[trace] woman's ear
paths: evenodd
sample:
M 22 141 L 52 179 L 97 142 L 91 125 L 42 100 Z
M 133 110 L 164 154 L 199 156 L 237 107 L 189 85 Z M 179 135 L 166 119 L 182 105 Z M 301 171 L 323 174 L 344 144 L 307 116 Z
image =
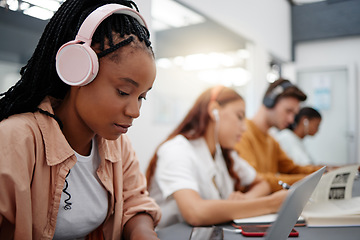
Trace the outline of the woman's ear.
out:
M 219 109 L 220 107 L 218 103 L 216 102 L 211 102 L 210 104 L 209 102 L 208 109 L 208 113 L 210 117 L 213 121 L 219 121 Z
M 309 123 L 309 122 L 308 118 L 304 118 L 303 121 L 304 126 L 307 127 L 308 127 Z
M 220 117 L 219 118 L 219 113 L 218 109 L 213 109 L 213 111 L 212 111 L 215 121 L 218 122 Z

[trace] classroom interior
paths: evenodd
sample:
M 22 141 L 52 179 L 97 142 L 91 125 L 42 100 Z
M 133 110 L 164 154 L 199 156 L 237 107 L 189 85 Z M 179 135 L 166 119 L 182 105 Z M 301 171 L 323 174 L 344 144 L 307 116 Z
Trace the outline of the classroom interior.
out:
M 280 77 L 288 79 L 299 86 L 309 96 L 303 106 L 310 106 L 319 110 L 323 117 L 319 132 L 314 136 L 305 138 L 305 143 L 317 164 L 336 165 L 360 163 L 359 141 L 360 137 L 359 121 L 360 117 L 360 14 L 360 0 L 250 0 L 238 1 L 224 0 L 220 1 L 208 0 L 135 0 L 149 27 L 156 57 L 157 71 L 156 81 L 141 109 L 141 115 L 134 123 L 128 134 L 139 159 L 141 169 L 144 173 L 148 163 L 156 148 L 167 136 L 184 116 L 188 109 L 200 93 L 211 86 L 222 84 L 236 89 L 245 99 L 247 117 L 251 118 L 261 103 L 263 94 L 269 83 Z M 29 59 L 50 16 L 64 0 L 1 0 L 0 5 L 0 92 L 4 92 L 19 79 L 19 70 Z

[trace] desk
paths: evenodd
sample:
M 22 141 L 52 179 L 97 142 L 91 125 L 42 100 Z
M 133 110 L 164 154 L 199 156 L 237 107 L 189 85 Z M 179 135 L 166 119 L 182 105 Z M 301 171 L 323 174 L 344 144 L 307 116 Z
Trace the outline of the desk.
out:
M 317 228 L 301 227 L 294 227 L 299 233 L 299 237 L 295 238 L 288 238 L 295 240 L 360 240 L 360 227 L 330 227 L 326 228 L 322 227 Z M 157 231 L 158 237 L 162 240 L 188 240 L 190 236 L 192 228 L 191 226 L 184 223 L 180 223 L 161 229 Z M 224 240 L 234 240 L 245 239 L 250 240 L 263 239 L 265 238 L 249 237 L 245 237 L 238 233 L 224 231 Z M 360 196 L 360 177 L 354 181 L 353 192 L 353 196 Z M 229 222 L 229 224 L 223 224 L 219 226 L 231 229 L 234 229 Z

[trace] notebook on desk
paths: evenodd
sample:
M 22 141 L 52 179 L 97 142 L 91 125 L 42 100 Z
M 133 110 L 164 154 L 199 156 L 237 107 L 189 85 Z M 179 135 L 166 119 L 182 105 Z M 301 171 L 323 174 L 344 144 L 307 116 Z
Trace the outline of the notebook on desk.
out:
M 315 172 L 309 175 L 297 182 L 293 184 L 289 191 L 288 195 L 282 205 L 277 215 L 276 220 L 272 223 L 270 227 L 266 232 L 265 239 L 270 240 L 280 240 L 287 239 L 290 233 L 297 222 L 302 211 L 306 204 L 324 172 L 326 167 L 322 167 L 322 168 Z M 235 224 L 237 222 L 234 220 Z
M 237 225 L 254 224 L 271 224 L 276 221 L 278 214 L 274 213 L 273 214 L 269 214 L 252 217 L 236 219 L 232 221 Z M 301 216 L 300 216 L 297 221 L 297 224 L 303 224 L 305 223 L 305 219 Z

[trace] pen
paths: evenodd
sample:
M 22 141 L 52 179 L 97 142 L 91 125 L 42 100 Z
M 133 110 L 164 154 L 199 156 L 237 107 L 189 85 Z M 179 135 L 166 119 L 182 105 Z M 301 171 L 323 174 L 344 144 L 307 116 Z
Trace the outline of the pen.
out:
M 279 179 L 278 183 L 281 187 L 282 186 L 283 189 L 290 189 L 291 186 L 288 184 L 280 180 Z

